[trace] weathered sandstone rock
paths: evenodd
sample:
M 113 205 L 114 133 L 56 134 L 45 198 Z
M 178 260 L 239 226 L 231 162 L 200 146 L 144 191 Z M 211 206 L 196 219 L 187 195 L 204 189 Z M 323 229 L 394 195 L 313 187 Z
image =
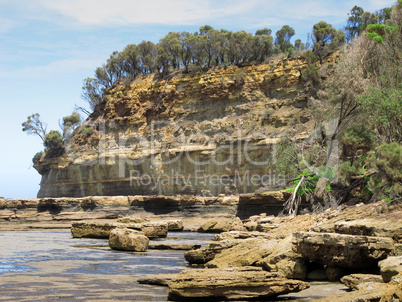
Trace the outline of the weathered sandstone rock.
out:
M 382 277 L 380 275 L 366 274 L 350 274 L 352 275 L 348 275 L 341 278 L 341 282 L 351 289 L 356 290 L 358 289 L 358 285 L 362 283 L 373 282 L 378 283 L 382 283 L 383 281 Z
M 213 300 L 233 300 L 264 299 L 292 292 L 297 292 L 309 287 L 309 284 L 303 281 L 289 280 L 283 277 L 279 273 L 265 272 L 261 268 L 253 267 L 232 268 L 228 267 L 221 269 L 195 269 L 185 270 L 179 273 L 176 278 L 172 279 L 169 283 L 168 299 L 174 301 L 183 301 L 202 300 L 206 301 Z
M 166 250 L 193 250 L 198 249 L 202 246 L 200 245 L 195 244 L 175 243 L 150 243 L 148 247 L 149 249 Z
M 225 232 L 218 234 L 215 235 L 214 239 L 217 241 L 226 240 L 243 239 L 254 238 L 271 239 L 275 239 L 275 237 L 274 237 L 268 233 L 255 231 L 248 231 L 250 232 L 244 231 L 228 231 L 230 232 Z
M 242 231 L 246 230 L 240 218 L 237 217 L 233 218 L 225 218 L 213 219 L 209 220 L 199 227 L 198 232 L 203 232 L 218 233 L 227 232 L 231 230 Z
M 213 242 L 206 246 L 199 249 L 191 250 L 184 253 L 185 259 L 191 264 L 204 264 L 213 259 L 214 259 L 215 255 L 223 251 L 240 243 L 239 241 L 235 240 L 222 240 L 224 241 Z
M 307 268 L 306 260 L 299 253 L 295 252 L 295 248 L 292 240 L 292 236 L 288 236 L 287 238 L 278 241 L 268 255 L 256 263 L 257 266 L 262 266 L 265 270 L 274 272 L 278 272 L 287 278 L 292 279 L 306 280 Z
M 112 249 L 119 250 L 130 251 L 143 252 L 147 250 L 149 241 L 149 238 L 144 235 L 144 233 L 134 230 L 125 228 L 121 229 L 120 228 L 116 228 L 110 231 L 109 241 L 109 245 Z
M 261 188 L 277 188 L 284 185 L 262 164 L 272 159 L 272 145 L 278 141 L 279 134 L 291 128 L 291 122 L 302 123 L 307 132 L 315 126 L 306 109 L 310 92 L 300 75 L 308 65 L 305 58 L 299 57 L 257 66 L 219 68 L 203 73 L 172 73 L 167 80 L 154 75 L 139 76 L 131 85 L 116 85 L 105 91 L 104 100 L 88 118 L 84 125 L 91 128 L 91 134 L 86 136 L 77 133 L 72 140 L 72 151 L 60 158 L 44 159 L 36 163 L 34 167 L 42 174 L 41 188 L 38 197 L 106 195 L 142 195 L 209 194 L 213 195 L 226 194 L 251 193 Z M 235 154 L 239 165 L 222 165 Z M 296 134 L 297 139 L 307 138 L 307 133 L 303 130 Z M 243 148 L 246 143 L 258 151 L 252 152 Z M 248 208 L 248 217 L 260 204 Z M 209 175 L 215 175 L 220 181 L 212 180 Z M 276 203 L 275 208 L 280 210 L 282 203 Z M 253 176 L 257 181 L 244 181 Z M 256 128 L 261 135 L 253 135 Z M 193 165 L 194 160 L 202 165 Z M 269 209 L 271 205 L 261 204 Z M 203 169 L 196 173 L 199 166 Z M 246 156 L 252 160 L 245 160 Z
M 71 231 L 73 238 L 102 238 L 106 239 L 109 238 L 110 231 L 115 228 L 119 226 L 123 227 L 124 224 L 119 224 L 113 221 L 77 221 L 72 223 Z
M 215 255 L 213 259 L 206 264 L 207 267 L 214 268 L 222 268 L 228 266 L 250 266 L 255 264 L 271 253 L 278 242 L 279 241 L 273 240 L 267 240 L 256 238 L 242 240 L 240 240 L 240 243 L 228 249 L 226 249 Z
M 138 283 L 142 284 L 157 285 L 164 286 L 168 286 L 171 280 L 177 276 L 177 274 L 158 274 L 154 275 L 151 275 L 142 277 L 137 280 Z
M 71 232 L 73 237 L 78 238 L 109 238 L 109 234 L 112 229 L 119 228 L 127 228 L 135 230 L 142 231 L 147 237 L 152 238 L 162 238 L 167 236 L 168 230 L 168 222 L 155 222 L 133 223 L 119 223 L 114 220 L 110 221 L 100 220 L 95 221 L 80 221 L 72 223 Z
M 360 269 L 365 268 L 376 268 L 379 261 L 386 258 L 388 255 L 392 255 L 394 248 L 393 239 L 385 237 L 377 237 L 339 234 L 331 233 L 303 232 L 296 232 L 294 235 L 294 242 L 297 246 L 297 250 L 306 258 L 312 261 L 326 265 L 339 267 Z
M 402 256 L 392 257 L 392 256 L 379 262 L 378 264 L 380 268 L 381 274 L 384 281 L 385 282 L 390 282 L 392 277 L 397 275 L 402 272 Z
M 328 297 L 323 299 L 315 300 L 315 302 L 371 302 L 393 302 L 402 300 L 402 288 L 400 285 L 396 285 L 376 283 L 362 283 L 362 285 L 372 288 L 358 290 L 343 294 Z

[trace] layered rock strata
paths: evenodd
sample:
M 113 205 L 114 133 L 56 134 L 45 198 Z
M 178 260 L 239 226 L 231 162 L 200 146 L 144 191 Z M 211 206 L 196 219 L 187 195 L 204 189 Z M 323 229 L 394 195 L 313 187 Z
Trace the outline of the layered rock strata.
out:
M 270 189 L 283 187 L 286 181 L 280 171 L 275 171 L 275 144 L 288 132 L 292 132 L 292 138 L 302 140 L 307 138 L 307 134 L 315 126 L 307 110 L 310 92 L 301 76 L 307 66 L 306 59 L 300 58 L 286 59 L 259 66 L 220 68 L 203 73 L 191 74 L 175 73 L 163 79 L 154 75 L 139 77 L 129 85 L 115 85 L 105 92 L 105 101 L 99 104 L 83 125 L 86 131 L 78 129 L 73 137 L 65 155 L 57 158 L 43 158 L 33 166 L 43 175 L 38 197 L 78 197 L 96 195 L 164 195 L 189 194 L 210 195 L 251 193 L 261 188 Z M 327 59 L 334 62 L 335 56 Z

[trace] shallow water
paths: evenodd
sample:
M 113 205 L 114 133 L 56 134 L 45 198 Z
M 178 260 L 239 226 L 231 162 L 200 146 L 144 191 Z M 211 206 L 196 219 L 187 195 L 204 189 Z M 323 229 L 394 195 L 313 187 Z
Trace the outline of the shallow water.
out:
M 167 301 L 167 287 L 144 285 L 137 283 L 137 278 L 149 275 L 163 273 L 176 273 L 185 268 L 187 263 L 184 258 L 184 251 L 162 250 L 149 250 L 143 253 L 138 253 L 114 251 L 109 248 L 107 240 L 95 239 L 73 239 L 70 232 L 0 232 L 0 301 Z M 301 292 L 278 297 L 279 301 L 309 301 L 323 297 L 340 293 L 344 291 L 344 287 L 338 283 L 320 282 L 311 283 L 311 288 Z M 209 234 L 177 232 L 168 234 L 169 238 L 156 240 L 162 242 L 199 244 L 204 245 L 208 244 L 214 236 Z
M 0 301 L 50 301 L 54 300 L 75 301 L 125 300 L 130 301 L 166 301 L 168 288 L 138 284 L 135 279 L 148 275 L 162 273 L 176 273 L 186 267 L 186 262 L 183 256 L 184 251 L 156 250 L 149 250 L 143 253 L 124 252 L 114 251 L 109 248 L 107 240 L 93 239 L 72 239 L 70 232 L 1 232 L 0 237 Z M 208 244 L 213 237 L 211 234 L 181 233 L 169 233 L 169 238 L 157 240 L 166 242 Z

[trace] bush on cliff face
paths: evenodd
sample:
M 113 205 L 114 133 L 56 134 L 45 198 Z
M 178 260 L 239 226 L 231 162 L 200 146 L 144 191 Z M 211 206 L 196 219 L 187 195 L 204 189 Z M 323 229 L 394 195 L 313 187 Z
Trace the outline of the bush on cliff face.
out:
M 61 155 L 65 152 L 64 142 L 62 134 L 58 131 L 54 130 L 52 130 L 45 136 L 44 145 L 46 147 L 45 152 L 47 157 L 51 158 L 52 157 L 57 157 Z
M 388 200 L 400 200 L 402 196 L 402 145 L 396 142 L 388 144 L 386 143 L 379 146 L 375 153 L 374 153 L 369 157 L 368 161 L 377 172 L 372 179 L 372 190 L 375 195 L 379 197 L 387 197 Z

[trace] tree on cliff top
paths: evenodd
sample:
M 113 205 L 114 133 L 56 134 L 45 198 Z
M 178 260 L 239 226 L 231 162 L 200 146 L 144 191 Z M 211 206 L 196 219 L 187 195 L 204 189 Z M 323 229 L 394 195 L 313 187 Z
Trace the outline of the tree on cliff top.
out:
M 36 113 L 29 116 L 27 118 L 27 122 L 26 120 L 23 124 L 22 122 L 23 129 L 21 130 L 25 132 L 30 135 L 34 134 L 39 136 L 42 140 L 43 141 L 45 140 L 47 128 L 47 124 L 43 122 L 40 118 L 40 114 Z

